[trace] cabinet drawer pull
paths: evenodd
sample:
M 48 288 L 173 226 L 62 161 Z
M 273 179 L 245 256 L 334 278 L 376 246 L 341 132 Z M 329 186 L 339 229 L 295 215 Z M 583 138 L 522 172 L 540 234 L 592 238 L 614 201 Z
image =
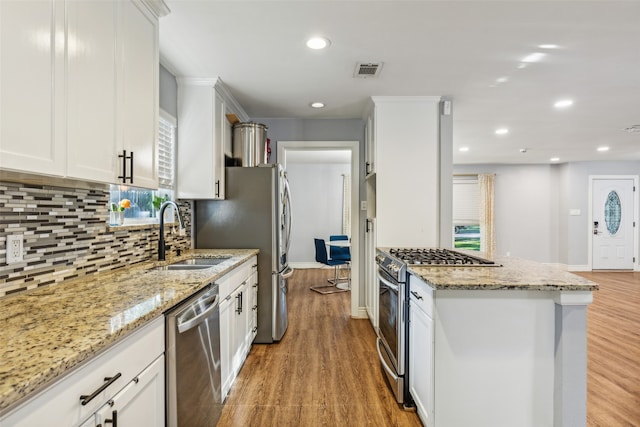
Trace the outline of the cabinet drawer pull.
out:
M 415 298 L 419 300 L 423 300 L 423 297 L 421 295 L 414 291 L 411 291 L 411 293 Z
M 117 427 L 117 410 L 113 410 L 115 411 L 112 411 L 112 419 L 105 419 L 104 423 L 107 424 L 112 424 L 113 427 Z
M 91 394 L 89 395 L 80 395 L 81 405 L 85 406 L 87 404 L 102 392 L 119 378 L 121 377 L 122 373 L 118 373 L 111 377 L 105 377 L 104 379 L 105 383 Z
M 258 328 L 257 327 L 257 326 L 253 328 L 252 331 L 252 332 L 256 332 Z
M 220 180 L 216 180 L 215 185 L 215 197 L 220 197 Z

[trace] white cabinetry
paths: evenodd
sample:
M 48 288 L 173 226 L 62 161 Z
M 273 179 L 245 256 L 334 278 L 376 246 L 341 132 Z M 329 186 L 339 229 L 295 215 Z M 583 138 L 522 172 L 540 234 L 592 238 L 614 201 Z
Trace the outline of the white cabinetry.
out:
M 165 426 L 164 405 L 165 394 L 164 383 L 165 359 L 163 354 L 137 376 L 119 392 L 95 414 L 95 419 L 98 425 L 106 426 L 110 424 L 125 427 L 143 426 L 148 427 L 161 427 Z
M 258 258 L 254 257 L 218 280 L 220 300 L 220 330 L 222 399 L 225 399 L 249 352 L 255 333 L 252 324 L 253 311 L 251 307 L 253 290 L 252 282 L 257 275 L 256 268 Z
M 378 310 L 379 290 L 377 276 L 377 266 L 375 261 L 376 251 L 375 226 L 375 219 L 367 218 L 366 222 L 365 247 L 365 303 L 367 314 L 376 332 L 378 328 Z
M 158 14 L 167 11 L 146 6 L 160 3 L 135 0 L 116 2 L 55 1 L 0 2 L 1 61 L 4 66 L 0 78 L 0 168 L 109 183 L 124 183 L 140 187 L 157 188 L 158 52 Z
M 0 1 L 0 107 L 0 168 L 62 176 L 65 170 L 65 145 L 62 119 L 59 114 L 64 106 L 64 49 L 56 49 L 54 35 L 63 30 L 64 4 L 60 2 L 40 1 Z
M 409 376 L 410 392 L 415 402 L 418 414 L 424 425 L 428 427 L 433 427 L 434 391 L 434 340 L 433 317 L 433 289 L 410 274 L 410 289 L 411 293 L 409 315 L 410 319 L 409 340 Z
M 119 398 L 113 408 L 119 410 L 124 409 L 123 416 L 127 419 L 143 419 L 151 422 L 129 424 L 122 422 L 119 426 L 162 426 L 164 422 L 164 317 L 160 317 L 134 332 L 100 355 L 94 358 L 30 399 L 0 420 L 0 427 L 25 427 L 51 425 L 86 425 L 93 426 L 92 422 L 101 423 L 96 417 L 110 399 Z
M 178 78 L 178 115 L 180 122 L 178 129 L 177 190 L 179 198 L 200 199 L 225 199 L 225 153 L 231 155 L 232 125 L 226 114 L 234 114 L 242 121 L 248 120 L 248 116 L 228 93 L 220 79 Z

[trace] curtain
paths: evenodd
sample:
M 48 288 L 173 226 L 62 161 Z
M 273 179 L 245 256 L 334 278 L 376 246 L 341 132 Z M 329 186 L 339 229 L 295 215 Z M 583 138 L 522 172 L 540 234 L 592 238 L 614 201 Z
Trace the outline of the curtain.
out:
M 343 179 L 342 218 L 342 234 L 350 236 L 351 224 L 351 191 L 350 174 L 342 174 Z
M 480 193 L 480 210 L 479 215 L 480 231 L 481 251 L 487 253 L 489 257 L 494 257 L 495 251 L 494 208 L 494 182 L 495 174 L 478 174 L 478 182 Z

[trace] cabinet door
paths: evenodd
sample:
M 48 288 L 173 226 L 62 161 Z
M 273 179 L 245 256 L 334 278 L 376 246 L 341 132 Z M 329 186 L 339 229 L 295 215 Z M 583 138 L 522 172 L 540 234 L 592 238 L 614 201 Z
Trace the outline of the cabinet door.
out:
M 70 177 L 108 183 L 115 182 L 118 169 L 117 156 L 119 151 L 116 136 L 116 54 L 117 2 L 90 2 L 74 1 L 67 3 L 68 48 L 67 59 L 67 154 L 68 158 L 67 173 Z
M 121 9 L 121 22 L 118 29 L 120 49 L 118 66 L 119 92 L 119 138 L 122 142 L 122 148 L 133 155 L 133 171 L 128 169 L 127 174 L 133 174 L 133 186 L 155 189 L 158 185 L 157 166 L 158 81 L 159 77 L 158 28 L 157 19 L 149 12 L 139 7 L 137 2 L 125 1 L 117 3 Z M 126 161 L 128 168 L 131 162 Z
M 257 264 L 252 267 L 252 273 L 249 280 L 250 290 L 249 289 L 250 298 L 250 302 L 249 307 L 251 311 L 250 317 L 249 332 L 249 344 L 250 346 L 257 334 L 258 322 L 258 281 Z
M 215 105 L 214 109 L 215 119 L 215 134 L 213 142 L 213 163 L 212 168 L 214 184 L 214 199 L 225 199 L 225 165 L 224 148 L 227 143 L 231 145 L 230 141 L 232 132 L 229 121 L 226 118 L 226 106 L 224 101 L 217 91 L 215 91 L 214 98 Z
M 220 339 L 221 361 L 222 401 L 224 401 L 230 389 L 234 378 L 232 366 L 233 356 L 233 345 L 232 341 L 235 334 L 235 314 L 234 310 L 235 304 L 235 300 L 232 295 L 228 295 L 220 304 Z
M 102 407 L 96 415 L 97 422 L 108 426 L 111 419 L 111 425 L 132 426 L 163 427 L 165 423 L 165 412 L 164 403 L 165 399 L 164 384 L 164 354 L 157 359 L 113 397 L 111 401 Z M 114 418 L 118 419 L 114 422 Z
M 376 167 L 375 150 L 375 131 L 374 110 L 368 116 L 366 120 L 365 131 L 365 176 L 376 173 L 375 165 Z
M 60 43 L 64 43 L 64 2 L 38 1 L 9 1 L 1 0 L 0 5 L 0 100 L 0 168 L 63 176 L 65 171 L 65 148 L 63 118 L 60 114 L 64 106 L 64 48 L 55 48 Z
M 412 296 L 410 311 L 410 327 L 409 372 L 410 392 L 416 404 L 418 414 L 426 427 L 433 427 L 434 423 L 433 417 L 434 399 L 434 385 L 433 362 L 434 358 L 433 347 L 433 320 L 422 310 L 416 306 L 416 300 Z
M 376 264 L 375 259 L 376 253 L 375 230 L 375 220 L 370 218 L 366 220 L 365 249 L 365 303 L 368 316 L 373 327 L 377 332 L 378 324 L 378 301 L 379 295 L 378 286 L 378 282 L 376 274 Z

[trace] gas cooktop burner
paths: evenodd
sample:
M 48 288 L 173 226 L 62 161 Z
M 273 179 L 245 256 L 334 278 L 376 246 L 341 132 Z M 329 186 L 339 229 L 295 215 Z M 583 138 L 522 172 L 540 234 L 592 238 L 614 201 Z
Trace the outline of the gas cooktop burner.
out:
M 498 266 L 492 261 L 481 258 L 446 249 L 410 248 L 393 248 L 388 251 L 392 256 L 404 262 L 409 265 L 450 265 L 454 266 L 458 265 L 475 266 Z

